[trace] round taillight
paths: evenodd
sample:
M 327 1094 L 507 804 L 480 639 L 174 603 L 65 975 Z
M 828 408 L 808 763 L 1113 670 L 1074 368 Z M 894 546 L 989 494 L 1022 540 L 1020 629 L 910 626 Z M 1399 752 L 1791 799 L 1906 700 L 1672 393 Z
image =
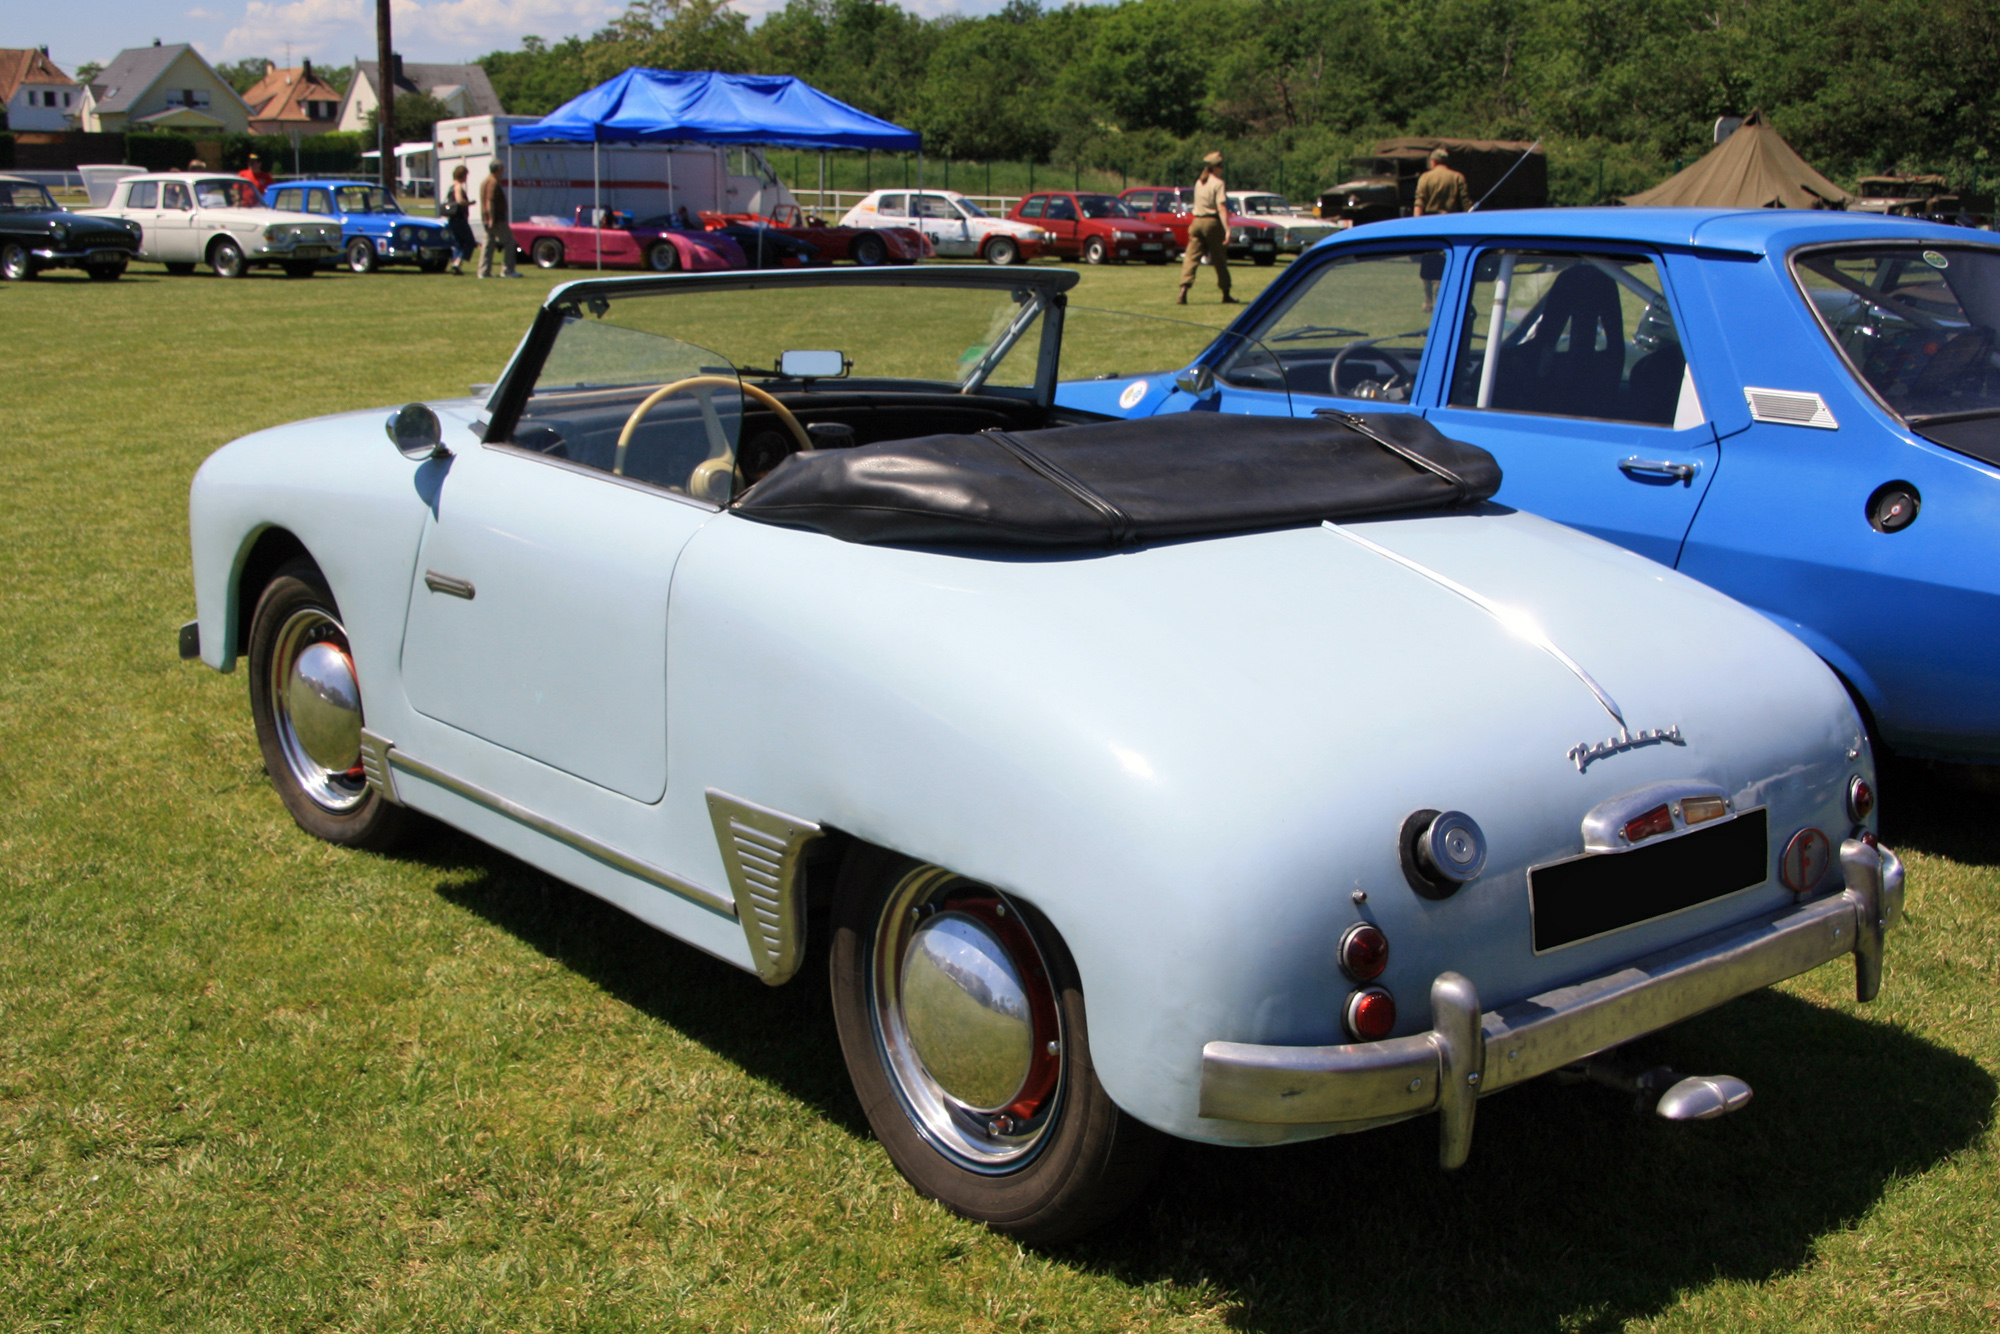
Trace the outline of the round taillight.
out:
M 1366 987 L 1350 993 L 1345 1006 L 1343 1018 L 1347 1033 L 1354 1041 L 1369 1042 L 1385 1039 L 1394 1028 L 1396 1017 L 1395 1003 L 1391 994 L 1382 987 Z
M 1872 814 L 1875 807 L 1875 795 L 1870 784 L 1863 777 L 1856 775 L 1849 780 L 1846 796 L 1848 814 L 1851 820 L 1858 823 L 1864 821 Z
M 1386 965 L 1389 949 L 1385 934 L 1371 923 L 1359 922 L 1349 927 L 1340 939 L 1338 950 L 1338 960 L 1341 968 L 1352 979 L 1359 982 L 1369 982 L 1380 976 Z
M 1816 888 L 1831 865 L 1831 845 L 1827 836 L 1818 829 L 1808 828 L 1797 832 L 1786 846 L 1780 861 L 1780 877 L 1785 886 L 1796 893 L 1806 893 Z

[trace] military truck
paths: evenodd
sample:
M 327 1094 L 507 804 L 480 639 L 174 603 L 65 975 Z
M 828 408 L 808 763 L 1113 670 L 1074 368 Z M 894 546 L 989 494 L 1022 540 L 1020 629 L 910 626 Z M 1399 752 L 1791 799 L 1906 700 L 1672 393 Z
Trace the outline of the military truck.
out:
M 1855 192 L 1858 197 L 1850 207 L 1854 210 L 1913 217 L 1972 226 L 1991 227 L 1994 219 L 1994 201 L 1991 196 L 1954 192 L 1943 175 L 1891 173 L 1859 178 Z
M 1413 214 L 1417 179 L 1427 170 L 1430 152 L 1442 146 L 1448 153 L 1448 165 L 1465 176 L 1471 201 L 1483 209 L 1545 207 L 1548 203 L 1547 158 L 1537 144 L 1508 141 L 1482 141 L 1427 137 L 1407 137 L 1379 141 L 1371 154 L 1349 160 L 1353 177 L 1321 193 L 1316 215 L 1350 226 Z

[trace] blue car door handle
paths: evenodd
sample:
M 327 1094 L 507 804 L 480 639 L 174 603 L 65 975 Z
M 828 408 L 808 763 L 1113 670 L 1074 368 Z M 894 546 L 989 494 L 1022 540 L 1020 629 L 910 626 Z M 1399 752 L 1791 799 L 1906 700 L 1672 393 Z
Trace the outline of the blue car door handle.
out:
M 1617 466 L 1628 475 L 1637 475 L 1667 477 L 1689 484 L 1699 471 L 1700 463 L 1686 463 L 1640 458 L 1635 456 L 1622 459 Z

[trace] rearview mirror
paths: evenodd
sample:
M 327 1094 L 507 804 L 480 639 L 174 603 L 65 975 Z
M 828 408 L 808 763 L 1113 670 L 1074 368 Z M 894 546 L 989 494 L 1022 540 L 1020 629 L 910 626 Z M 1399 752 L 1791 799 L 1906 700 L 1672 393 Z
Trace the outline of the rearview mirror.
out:
M 798 379 L 839 378 L 847 372 L 848 364 L 843 352 L 831 350 L 791 350 L 781 353 L 778 372 L 784 377 Z
M 443 447 L 441 423 L 433 410 L 423 403 L 410 403 L 393 413 L 385 424 L 386 433 L 402 454 L 415 461 L 450 456 L 450 452 Z

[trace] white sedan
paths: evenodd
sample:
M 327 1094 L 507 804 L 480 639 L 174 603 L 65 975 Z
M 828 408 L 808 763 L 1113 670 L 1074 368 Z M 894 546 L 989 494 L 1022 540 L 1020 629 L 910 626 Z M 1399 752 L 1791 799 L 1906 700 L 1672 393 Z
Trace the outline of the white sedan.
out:
M 1278 244 L 1281 251 L 1295 254 L 1340 230 L 1335 225 L 1304 213 L 1280 195 L 1264 192 L 1232 192 L 1227 197 L 1231 214 L 1259 219 L 1278 227 Z
M 251 266 L 278 265 L 291 277 L 310 277 L 320 263 L 341 253 L 339 221 L 302 213 L 276 210 L 265 206 L 253 182 L 236 176 L 191 172 L 142 174 L 121 180 L 108 206 L 87 211 L 96 215 L 130 220 L 142 229 L 137 259 L 164 264 L 169 273 L 186 274 L 205 263 L 220 277 L 241 277 Z
M 964 195 L 951 191 L 879 190 L 868 195 L 839 220 L 842 226 L 869 228 L 918 228 L 931 240 L 938 256 L 982 259 L 990 263 L 1003 265 L 1036 258 L 1048 236 L 1041 229 L 1015 220 L 988 215 Z

